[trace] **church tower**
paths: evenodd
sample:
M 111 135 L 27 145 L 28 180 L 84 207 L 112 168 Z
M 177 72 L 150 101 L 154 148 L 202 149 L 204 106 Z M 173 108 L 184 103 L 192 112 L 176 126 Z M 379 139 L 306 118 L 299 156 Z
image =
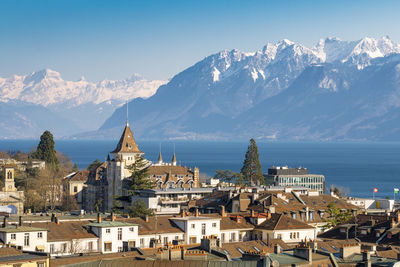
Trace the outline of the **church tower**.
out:
M 9 166 L 5 166 L 3 169 L 3 185 L 4 183 L 3 191 L 8 192 L 15 192 L 18 190 L 15 188 L 14 173 L 14 168 Z

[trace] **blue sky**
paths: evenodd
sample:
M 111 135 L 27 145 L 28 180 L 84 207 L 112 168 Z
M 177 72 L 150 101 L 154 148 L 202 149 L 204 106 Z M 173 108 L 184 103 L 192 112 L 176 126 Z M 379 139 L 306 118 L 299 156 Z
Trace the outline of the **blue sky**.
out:
M 345 40 L 359 39 L 365 36 L 376 37 L 388 35 L 396 42 L 400 41 L 399 15 L 400 1 L 294 1 L 265 1 L 248 0 L 210 1 L 206 0 L 166 1 L 122 1 L 56 0 L 46 1 L 0 0 L 0 77 L 7 77 L 13 74 L 23 74 L 45 68 L 49 68 L 59 71 L 65 79 L 75 80 L 84 75 L 90 82 L 105 79 L 123 79 L 134 73 L 138 73 L 149 79 L 166 79 L 181 71 L 207 56 L 220 50 L 236 48 L 243 51 L 256 51 L 269 42 L 275 42 L 284 38 L 311 46 L 321 38 L 333 35 Z

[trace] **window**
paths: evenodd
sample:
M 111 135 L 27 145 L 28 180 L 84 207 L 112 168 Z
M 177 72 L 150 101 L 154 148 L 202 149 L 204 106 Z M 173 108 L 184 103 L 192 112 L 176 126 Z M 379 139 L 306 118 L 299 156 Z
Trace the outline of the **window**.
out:
M 134 227 L 130 227 L 129 230 L 130 232 L 134 232 Z
M 244 254 L 244 252 L 241 248 L 237 248 L 238 251 L 242 254 Z
M 189 241 L 190 239 L 190 244 L 192 244 L 196 243 L 197 239 L 195 236 L 194 236 L 190 237 Z
M 38 238 L 42 238 L 43 237 L 43 233 L 42 232 L 38 232 L 37 235 Z
M 50 253 L 54 253 L 54 244 L 51 244 L 50 247 Z
M 40 262 L 40 264 L 38 261 L 37 266 L 38 267 L 45 267 L 45 263 L 44 262 Z
M 225 233 L 223 233 L 222 232 L 221 237 L 222 242 L 225 242 Z
M 164 245 L 167 245 L 168 243 L 168 237 L 164 237 Z
M 92 251 L 93 249 L 93 242 L 91 241 L 89 242 L 88 243 L 88 251 Z
M 295 219 L 296 219 L 296 213 L 292 213 L 292 218 Z
M 278 239 L 282 239 L 282 234 L 278 234 L 277 237 Z
M 122 228 L 118 228 L 118 240 L 122 240 Z
M 214 228 L 218 225 L 216 223 L 212 223 L 212 227 Z
M 25 233 L 24 236 L 24 246 L 29 246 L 30 243 L 29 240 L 30 242 L 29 237 L 29 233 Z
M 15 240 L 16 238 L 16 234 L 15 233 L 10 235 L 12 236 L 11 237 L 10 236 L 11 240 Z
M 104 242 L 104 251 L 106 252 L 110 252 L 112 249 L 112 243 L 110 242 Z
M 109 234 L 110 233 L 110 229 L 106 229 L 106 233 Z
M 309 213 L 309 217 L 310 221 L 313 221 L 313 212 L 310 211 Z
M 63 253 L 67 252 L 67 243 L 63 243 L 62 246 L 62 252 L 65 252 Z
M 75 194 L 78 190 L 77 186 L 74 186 L 74 192 Z
M 202 225 L 202 235 L 206 235 L 206 225 L 204 222 Z
M 195 229 L 195 224 L 191 224 L 191 228 L 194 229 Z
M 179 240 L 179 236 L 175 236 L 175 240 Z
M 231 241 L 230 239 L 231 242 L 235 241 L 236 237 L 236 234 L 235 233 L 231 233 Z
M 122 252 L 123 251 L 123 247 L 121 246 L 118 247 L 118 252 Z
M 142 237 L 140 240 L 140 246 L 143 246 L 144 244 L 144 239 Z

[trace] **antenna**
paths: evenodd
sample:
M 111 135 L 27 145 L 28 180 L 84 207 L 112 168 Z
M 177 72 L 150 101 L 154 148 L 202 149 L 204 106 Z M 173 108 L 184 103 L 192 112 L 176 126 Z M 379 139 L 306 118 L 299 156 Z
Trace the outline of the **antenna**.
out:
M 128 111 L 128 101 L 126 101 L 126 125 L 129 126 Z

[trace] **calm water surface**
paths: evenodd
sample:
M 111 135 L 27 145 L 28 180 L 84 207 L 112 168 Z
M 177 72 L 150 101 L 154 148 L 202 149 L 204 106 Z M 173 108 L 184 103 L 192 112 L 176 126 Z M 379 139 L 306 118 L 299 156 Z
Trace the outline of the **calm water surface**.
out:
M 293 167 L 304 166 L 312 173 L 325 175 L 327 182 L 327 189 L 332 184 L 348 188 L 351 195 L 362 197 L 372 197 L 372 190 L 375 186 L 379 191 L 376 196 L 393 198 L 393 187 L 400 187 L 400 143 L 258 143 L 258 146 L 264 173 L 270 165 L 288 165 Z M 230 169 L 234 171 L 239 171 L 243 162 L 244 155 L 247 149 L 248 143 L 242 142 L 165 142 L 161 144 L 164 161 L 170 161 L 175 147 L 178 163 L 191 167 L 198 166 L 201 173 L 213 176 L 216 169 Z M 73 161 L 77 163 L 80 169 L 84 169 L 95 159 L 105 160 L 108 152 L 114 149 L 119 140 L 107 141 L 90 141 L 56 140 L 56 149 L 68 155 Z M 0 150 L 17 150 L 28 151 L 37 145 L 38 140 L 0 140 Z M 161 143 L 138 140 L 139 147 L 144 152 L 147 159 L 156 161 Z

